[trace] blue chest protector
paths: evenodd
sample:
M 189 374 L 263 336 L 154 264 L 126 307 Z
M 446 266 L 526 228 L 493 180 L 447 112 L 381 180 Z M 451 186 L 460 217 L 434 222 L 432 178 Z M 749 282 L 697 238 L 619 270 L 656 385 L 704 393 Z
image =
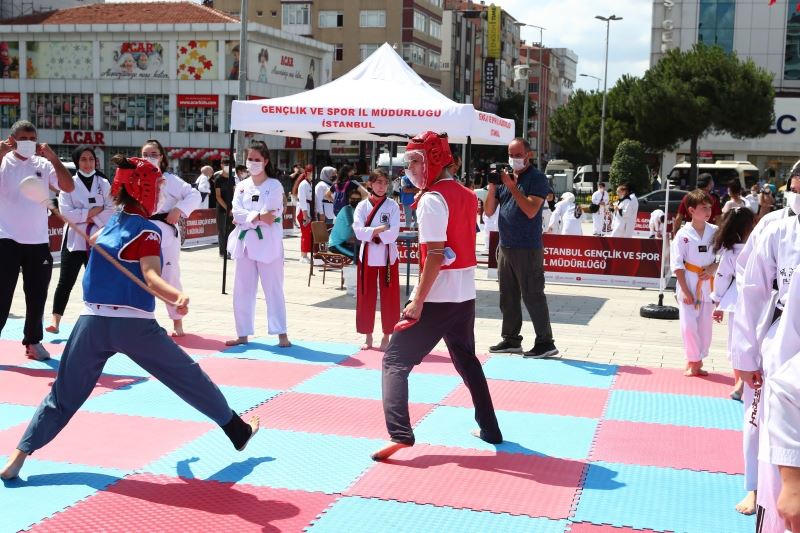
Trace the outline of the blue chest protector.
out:
M 106 259 L 97 253 L 91 253 L 83 280 L 84 302 L 91 304 L 98 304 L 133 308 L 150 312 L 155 310 L 155 298 L 132 282 Z M 154 231 L 161 237 L 161 231 L 154 223 L 140 216 L 122 212 L 114 215 L 104 228 L 96 243 L 112 255 L 128 270 L 140 279 L 145 282 L 139 260 L 129 261 L 121 258 L 122 250 L 144 231 Z

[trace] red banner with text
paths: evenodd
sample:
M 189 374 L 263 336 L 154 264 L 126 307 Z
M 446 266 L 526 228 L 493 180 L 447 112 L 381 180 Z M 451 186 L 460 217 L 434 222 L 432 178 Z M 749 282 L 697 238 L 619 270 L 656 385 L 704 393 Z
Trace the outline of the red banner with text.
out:
M 199 209 L 192 212 L 186 220 L 182 218 L 180 222 L 182 238 L 181 248 L 187 248 L 216 243 L 217 239 L 216 210 L 212 209 Z

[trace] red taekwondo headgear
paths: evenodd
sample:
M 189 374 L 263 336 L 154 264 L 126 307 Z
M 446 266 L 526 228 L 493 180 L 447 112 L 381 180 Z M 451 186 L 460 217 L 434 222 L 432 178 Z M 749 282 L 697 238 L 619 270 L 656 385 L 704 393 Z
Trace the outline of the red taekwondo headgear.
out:
M 116 196 L 123 187 L 127 193 L 142 205 L 148 215 L 152 215 L 157 206 L 159 196 L 158 187 L 158 181 L 162 176 L 161 171 L 145 159 L 132 156 L 117 168 L 112 187 L 112 195 Z
M 446 133 L 438 134 L 431 131 L 426 131 L 416 136 L 407 144 L 404 156 L 407 168 L 405 173 L 416 187 L 423 190 L 435 181 L 443 169 L 453 161 Z M 414 168 L 410 166 L 415 163 Z

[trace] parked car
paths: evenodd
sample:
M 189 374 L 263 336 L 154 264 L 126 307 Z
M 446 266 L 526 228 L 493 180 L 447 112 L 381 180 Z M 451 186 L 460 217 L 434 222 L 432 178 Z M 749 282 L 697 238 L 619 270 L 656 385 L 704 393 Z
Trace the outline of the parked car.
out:
M 644 212 L 652 212 L 657 209 L 664 209 L 666 197 L 666 189 L 660 189 L 638 197 L 639 207 L 639 211 Z M 682 200 L 688 193 L 688 191 L 674 189 L 670 189 L 669 202 L 669 213 L 673 214 L 677 213 L 678 208 Z

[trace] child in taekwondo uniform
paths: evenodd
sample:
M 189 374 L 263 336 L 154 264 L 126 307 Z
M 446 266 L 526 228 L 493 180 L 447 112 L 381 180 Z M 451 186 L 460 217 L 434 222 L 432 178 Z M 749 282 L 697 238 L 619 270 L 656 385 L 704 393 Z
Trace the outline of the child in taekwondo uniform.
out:
M 287 332 L 287 322 L 284 292 L 283 235 L 281 216 L 283 212 L 283 189 L 279 181 L 269 176 L 272 172 L 269 151 L 265 143 L 255 140 L 249 147 L 246 164 L 250 177 L 240 182 L 235 189 L 232 204 L 232 213 L 236 228 L 229 237 L 227 250 L 236 264 L 233 299 L 237 339 L 226 341 L 226 345 L 247 344 L 249 336 L 255 334 L 255 310 L 257 286 L 259 279 L 266 299 L 268 320 L 268 334 L 279 336 L 279 347 L 291 347 Z
M 714 236 L 718 227 L 708 223 L 711 213 L 712 200 L 705 191 L 696 190 L 687 195 L 687 207 L 691 222 L 679 230 L 671 246 L 671 268 L 678 281 L 677 296 L 679 304 L 679 314 L 680 326 L 687 362 L 685 376 L 702 376 L 708 373 L 702 369 L 703 360 L 708 354 L 711 341 L 714 305 L 710 297 L 713 290 L 713 280 L 716 273 L 715 253 L 713 247 Z
M 398 265 L 398 252 L 396 242 L 400 226 L 400 209 L 396 202 L 386 196 L 390 181 L 388 175 L 382 170 L 375 170 L 369 179 L 372 191 L 368 198 L 357 205 L 353 217 L 353 230 L 357 239 L 361 242 L 358 268 L 356 326 L 358 332 L 367 336 L 362 349 L 372 349 L 376 302 L 380 289 L 382 334 L 379 350 L 384 352 L 389 343 L 392 332 L 400 317 L 400 295 Z

